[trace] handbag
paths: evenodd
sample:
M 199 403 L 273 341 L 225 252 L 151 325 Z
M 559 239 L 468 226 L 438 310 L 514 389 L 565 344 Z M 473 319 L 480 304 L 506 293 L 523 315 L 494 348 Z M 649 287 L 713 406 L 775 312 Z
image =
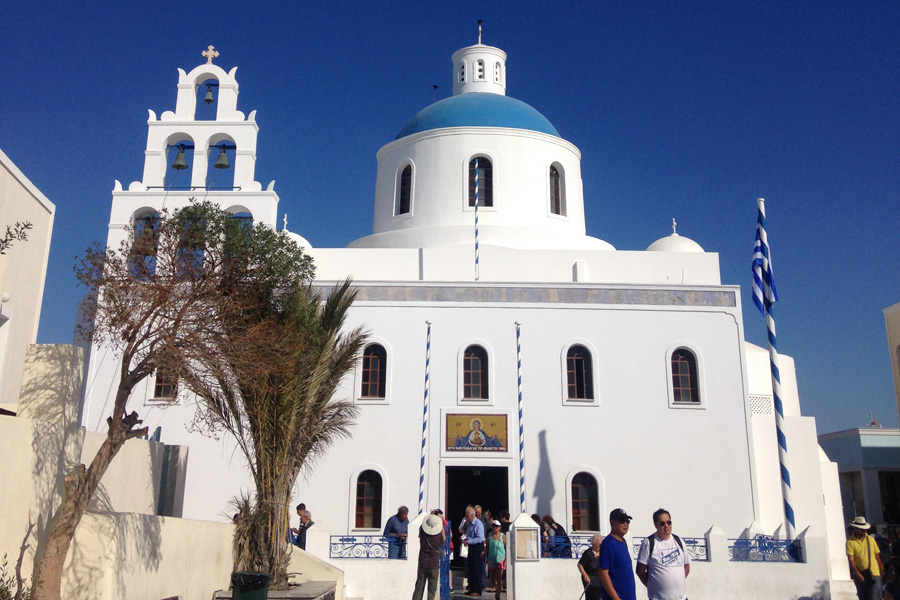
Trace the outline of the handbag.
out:
M 867 588 L 872 587 L 875 583 L 875 579 L 871 569 L 872 560 L 871 541 L 871 537 L 866 534 L 866 544 L 869 551 L 869 562 L 868 560 L 869 567 L 861 571 L 861 575 L 863 576 L 863 586 Z

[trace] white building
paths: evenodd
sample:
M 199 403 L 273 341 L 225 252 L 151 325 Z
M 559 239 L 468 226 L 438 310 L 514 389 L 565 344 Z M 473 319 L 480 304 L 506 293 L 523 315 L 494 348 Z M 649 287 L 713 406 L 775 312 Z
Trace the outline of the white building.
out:
M 0 236 L 17 223 L 30 223 L 32 227 L 27 233 L 28 240 L 14 242 L 5 254 L 0 255 L 0 412 L 5 414 L 18 412 L 17 400 L 22 383 L 28 345 L 36 342 L 55 211 L 54 204 L 22 173 L 5 153 L 0 150 Z
M 633 536 L 652 532 L 651 513 L 661 505 L 672 511 L 680 535 L 705 540 L 709 564 L 697 563 L 689 583 L 691 596 L 712 597 L 745 589 L 755 597 L 796 597 L 829 588 L 836 598 L 849 589 L 836 467 L 819 451 L 813 419 L 801 416 L 792 360 L 782 356 L 782 378 L 794 508 L 804 563 L 748 563 L 729 560 L 729 540 L 763 534 L 784 537 L 784 518 L 767 351 L 744 342 L 739 286 L 721 283 L 717 255 L 673 232 L 642 251 L 618 251 L 608 242 L 586 235 L 579 151 L 535 109 L 506 95 L 506 53 L 479 43 L 452 54 L 453 95 L 422 110 L 378 154 L 373 233 L 342 248 L 314 248 L 297 236 L 316 261 L 318 284 L 326 285 L 352 275 L 359 292 L 347 326 L 364 326 L 372 336 L 358 367 L 338 393 L 357 402 L 361 412 L 352 439 L 337 445 L 299 482 L 296 497 L 309 505 L 316 522 L 308 548 L 322 556 L 339 554 L 327 536 L 376 536 L 401 503 L 417 511 L 440 506 L 456 522 L 468 502 L 511 512 L 518 528 L 529 525 L 528 513 L 551 514 L 572 534 L 608 533 L 608 511 L 620 506 L 636 517 Z M 143 179 L 113 192 L 109 245 L 122 241 L 125 226 L 154 211 L 182 206 L 197 194 L 276 228 L 278 195 L 254 181 L 257 122 L 237 110 L 234 73 L 206 63 L 188 73 L 180 70 L 175 112 L 151 113 Z M 195 407 L 184 392 L 172 399 L 167 381 L 156 380 L 136 391 L 130 403 L 151 427 L 161 426 L 163 442 L 190 447 L 183 515 L 194 519 L 223 519 L 229 501 L 249 480 L 232 445 L 187 432 Z M 411 562 L 332 559 L 345 571 L 348 593 L 372 599 L 388 596 L 416 573 Z M 523 598 L 547 597 L 548 589 L 580 591 L 571 561 L 513 561 L 513 593 Z M 115 356 L 102 347 L 91 348 L 83 414 L 87 428 L 103 429 L 114 388 Z M 165 183 L 168 166 L 183 151 L 194 191 Z M 198 120 L 207 90 L 214 93 L 215 120 Z M 224 152 L 234 169 L 208 168 Z M 212 177 L 234 172 L 226 187 Z M 378 562 L 381 576 L 372 578 L 371 562 Z

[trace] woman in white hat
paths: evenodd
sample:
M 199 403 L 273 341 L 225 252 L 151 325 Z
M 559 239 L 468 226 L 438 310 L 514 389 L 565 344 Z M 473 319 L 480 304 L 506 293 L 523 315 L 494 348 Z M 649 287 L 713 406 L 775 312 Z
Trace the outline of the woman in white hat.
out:
M 419 541 L 420 545 L 418 561 L 417 576 L 414 593 L 413 600 L 422 600 L 426 579 L 428 584 L 428 600 L 434 600 L 440 579 L 440 563 L 445 536 L 442 519 L 437 515 L 431 514 L 424 520 L 419 532 Z
M 884 569 L 879 553 L 877 544 L 872 537 L 867 534 L 870 528 L 864 516 L 858 516 L 851 521 L 852 536 L 847 540 L 846 548 L 851 574 L 857 589 L 858 600 L 879 600 L 883 597 L 880 576 Z

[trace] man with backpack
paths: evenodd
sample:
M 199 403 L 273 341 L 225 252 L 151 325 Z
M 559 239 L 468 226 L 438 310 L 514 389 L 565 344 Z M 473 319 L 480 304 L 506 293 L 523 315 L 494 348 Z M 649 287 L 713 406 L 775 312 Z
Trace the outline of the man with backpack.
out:
M 690 558 L 685 550 L 682 540 L 672 532 L 672 522 L 670 514 L 667 510 L 661 508 L 653 513 L 653 521 L 657 531 L 642 542 L 637 559 L 636 575 L 648 589 L 649 600 L 688 600 L 685 591 L 685 581 L 690 571 Z

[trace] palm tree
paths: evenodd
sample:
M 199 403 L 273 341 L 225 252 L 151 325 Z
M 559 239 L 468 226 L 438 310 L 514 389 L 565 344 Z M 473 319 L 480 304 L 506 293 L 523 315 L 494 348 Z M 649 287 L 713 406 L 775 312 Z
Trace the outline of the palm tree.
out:
M 275 295 L 258 294 L 241 283 L 234 293 L 257 299 L 250 303 L 235 302 L 232 294 L 229 306 L 241 305 L 240 314 L 230 314 L 220 325 L 221 331 L 209 336 L 203 355 L 180 356 L 179 373 L 186 385 L 205 402 L 210 427 L 220 427 L 233 434 L 250 467 L 256 490 L 255 503 L 237 529 L 236 547 L 242 548 L 236 568 L 243 570 L 262 570 L 272 574 L 276 587 L 285 586 L 289 544 L 287 540 L 292 489 L 304 465 L 341 437 L 347 436 L 357 411 L 350 402 L 331 398 L 342 378 L 353 367 L 367 335 L 359 328 L 344 332 L 346 317 L 356 295 L 349 279 L 335 286 L 325 298 L 309 285 L 296 286 Z

